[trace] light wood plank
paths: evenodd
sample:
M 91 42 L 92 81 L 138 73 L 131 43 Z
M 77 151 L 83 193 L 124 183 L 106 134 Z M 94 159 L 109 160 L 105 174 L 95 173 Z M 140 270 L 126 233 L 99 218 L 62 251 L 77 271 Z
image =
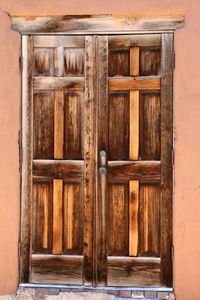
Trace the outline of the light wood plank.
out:
M 66 16 L 61 16 L 16 16 L 11 16 L 12 22 L 12 29 L 20 32 L 24 34 L 27 33 L 54 33 L 58 32 L 62 33 L 67 32 L 67 34 L 78 33 L 82 34 L 83 33 L 100 33 L 116 32 L 124 33 L 122 32 L 130 33 L 131 31 L 148 32 L 163 31 L 174 30 L 183 26 L 184 24 L 184 16 L 141 17 L 114 17 L 111 15 L 103 15 L 95 16 L 91 15 L 79 16 Z
M 67 191 L 67 249 L 72 249 L 73 247 L 73 222 L 74 200 L 74 192 L 73 185 L 66 185 Z
M 84 78 L 82 77 L 57 77 L 37 77 L 33 78 L 33 85 L 35 90 L 61 90 L 66 89 L 69 91 L 83 91 L 84 87 Z
M 148 76 L 150 77 L 136 77 L 116 78 L 110 78 L 109 81 L 109 90 L 113 90 L 112 91 L 116 90 L 121 91 L 132 90 L 159 90 L 160 88 L 160 77 L 152 77 Z
M 54 112 L 54 159 L 62 159 L 63 157 L 63 146 L 64 126 L 64 98 L 63 91 L 56 91 L 55 93 Z
M 130 142 L 130 147 L 129 152 L 130 160 L 138 160 L 139 152 L 139 91 L 131 91 L 130 94 L 130 139 L 129 144 Z
M 130 75 L 133 76 L 138 76 L 139 74 L 139 47 L 131 47 L 130 50 Z
M 36 35 L 33 37 L 34 41 L 34 47 L 41 47 L 46 48 L 51 47 L 49 48 L 56 47 L 54 48 L 59 47 L 80 48 L 83 48 L 84 46 L 84 37 L 82 36 L 52 36 L 38 35 L 40 36 Z
M 137 256 L 138 254 L 138 217 L 139 197 L 139 180 L 131 180 L 129 183 L 129 229 L 129 256 Z
M 109 42 L 109 48 L 121 48 L 140 47 L 153 47 L 160 46 L 161 44 L 161 34 L 149 34 L 137 35 L 133 34 L 135 35 L 119 35 L 109 36 L 108 40 Z
M 62 204 L 63 184 L 63 180 L 58 179 L 54 179 L 53 182 L 53 254 L 61 254 L 62 252 Z

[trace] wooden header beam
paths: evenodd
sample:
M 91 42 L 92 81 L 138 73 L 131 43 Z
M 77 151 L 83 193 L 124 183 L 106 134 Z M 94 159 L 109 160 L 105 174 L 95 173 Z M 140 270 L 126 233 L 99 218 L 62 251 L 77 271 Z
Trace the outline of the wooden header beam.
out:
M 11 16 L 12 24 L 12 29 L 24 34 L 65 34 L 63 33 L 72 34 L 83 34 L 87 33 L 94 34 L 125 33 L 140 32 L 138 33 L 160 32 L 164 32 L 173 31 L 178 28 L 182 27 L 184 24 L 184 16 L 174 16 L 152 17 L 115 17 L 111 15 L 101 15 L 97 16 L 93 15 L 73 16 L 66 16 Z

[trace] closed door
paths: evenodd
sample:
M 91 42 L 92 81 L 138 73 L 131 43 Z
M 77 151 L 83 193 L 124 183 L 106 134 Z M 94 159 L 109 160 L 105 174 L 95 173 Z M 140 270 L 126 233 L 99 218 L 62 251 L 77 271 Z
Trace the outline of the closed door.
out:
M 33 114 L 32 139 L 32 162 L 31 166 L 32 186 L 32 237 L 29 282 L 38 283 L 81 285 L 138 286 L 171 286 L 172 275 L 171 258 L 172 172 L 172 73 L 173 36 L 169 33 L 162 34 L 99 36 L 33 36 L 29 38 L 29 71 L 32 90 L 32 110 Z

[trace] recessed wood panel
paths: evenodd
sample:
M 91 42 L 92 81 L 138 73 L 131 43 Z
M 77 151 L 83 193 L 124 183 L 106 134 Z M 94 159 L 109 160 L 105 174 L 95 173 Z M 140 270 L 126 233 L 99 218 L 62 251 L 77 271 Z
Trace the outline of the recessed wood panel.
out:
M 128 255 L 129 251 L 128 244 L 129 231 L 128 227 L 129 221 L 129 213 L 128 205 L 129 191 L 128 184 L 110 184 L 109 188 L 108 211 L 108 255 Z
M 140 211 L 139 216 L 140 238 L 140 247 L 139 252 L 140 256 L 160 256 L 160 185 L 140 185 Z
M 161 53 L 160 48 L 141 48 L 140 51 L 140 74 L 141 76 L 152 75 L 159 75 L 161 70 L 160 71 L 161 65 Z
M 142 287 L 147 286 L 160 286 L 160 258 L 141 258 L 119 257 L 108 257 L 108 286 L 140 286 Z
M 109 153 L 108 155 L 110 160 L 122 160 L 129 159 L 129 104 L 130 106 L 129 99 L 129 93 L 118 92 L 114 93 L 110 93 L 109 98 Z
M 129 75 L 129 66 L 130 62 L 129 55 L 129 49 L 115 49 L 109 51 L 108 66 L 109 64 L 109 76 L 122 75 Z
M 63 218 L 64 233 L 63 250 L 65 254 L 83 254 L 83 206 L 82 191 L 82 187 L 80 183 L 73 183 L 65 182 L 64 184 L 63 207 L 64 209 L 63 214 L 64 220 Z
M 81 93 L 65 93 L 64 100 L 64 158 L 67 159 L 81 159 L 82 157 L 82 101 L 83 97 Z
M 82 285 L 83 260 L 82 256 L 72 256 L 50 255 L 52 256 L 46 255 L 32 255 L 32 261 L 30 277 L 30 282 L 33 283 L 62 284 Z
M 40 159 L 44 158 L 46 159 L 54 157 L 54 92 L 41 92 L 39 93 L 35 93 L 34 96 L 33 119 L 33 139 L 34 155 L 33 153 L 34 158 L 40 158 Z
M 141 92 L 140 95 L 140 158 L 143 160 L 160 160 L 160 151 L 161 151 L 160 147 L 161 130 L 160 126 L 161 122 L 160 99 L 160 92 Z
M 38 48 L 34 49 L 34 76 L 53 76 L 54 74 L 54 62 L 53 64 L 54 59 L 53 52 L 54 54 L 53 49 L 49 48 L 50 49 L 42 48 Z
M 83 76 L 84 74 L 84 49 L 78 49 L 70 48 L 72 49 L 66 48 L 64 50 L 64 76 Z
M 39 180 L 34 180 L 33 185 L 33 228 L 32 226 L 33 238 L 32 242 L 33 244 L 33 253 L 52 253 L 52 212 L 53 208 L 52 195 L 52 181 L 47 179 Z

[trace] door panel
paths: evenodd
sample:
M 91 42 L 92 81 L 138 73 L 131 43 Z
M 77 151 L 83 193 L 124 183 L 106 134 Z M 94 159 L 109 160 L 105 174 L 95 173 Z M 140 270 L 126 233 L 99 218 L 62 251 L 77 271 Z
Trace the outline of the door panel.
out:
M 34 283 L 123 286 L 170 286 L 172 278 L 171 268 L 167 274 L 167 264 L 171 266 L 171 199 L 171 185 L 172 173 L 171 158 L 172 136 L 172 110 L 170 89 L 165 88 L 172 83 L 171 56 L 173 52 L 172 35 L 162 34 L 145 34 L 147 35 L 83 36 L 34 36 L 31 80 L 33 91 L 33 154 L 31 167 L 32 181 L 32 243 L 29 282 Z

